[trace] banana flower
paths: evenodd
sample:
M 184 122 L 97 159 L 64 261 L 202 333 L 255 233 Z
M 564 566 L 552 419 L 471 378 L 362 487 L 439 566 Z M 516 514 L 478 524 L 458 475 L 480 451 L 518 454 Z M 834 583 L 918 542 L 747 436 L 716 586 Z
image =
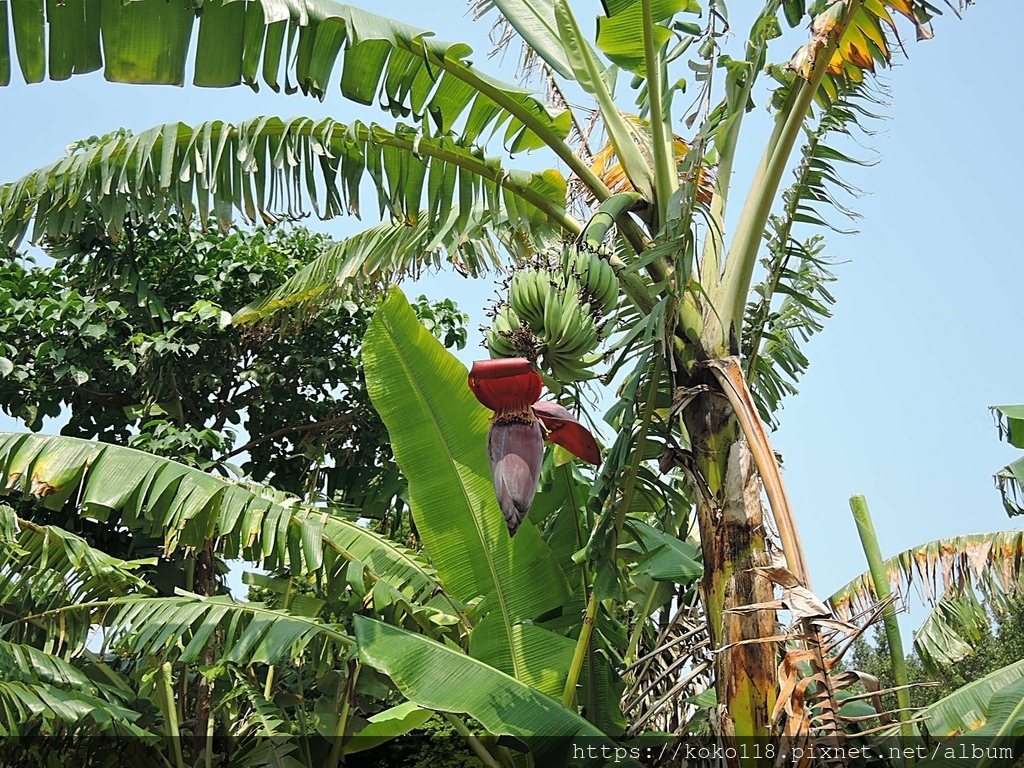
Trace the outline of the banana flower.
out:
M 545 438 L 561 446 L 583 460 L 596 465 L 600 463 L 600 451 L 594 436 L 567 409 L 557 403 L 539 402 L 542 386 L 542 379 L 530 362 L 522 357 L 474 361 L 467 383 L 481 404 L 495 412 L 488 432 L 487 447 L 496 495 L 510 534 L 514 536 L 531 505 L 539 483 Z

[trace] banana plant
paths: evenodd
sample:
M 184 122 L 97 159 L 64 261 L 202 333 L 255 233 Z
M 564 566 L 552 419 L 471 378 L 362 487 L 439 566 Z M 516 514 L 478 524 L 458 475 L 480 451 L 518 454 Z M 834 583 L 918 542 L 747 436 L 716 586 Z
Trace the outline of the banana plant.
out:
M 1 434 L 0 443 L 0 509 L 0 728 L 4 735 L 3 758 L 55 749 L 106 756 L 113 737 L 130 737 L 133 764 L 183 766 L 186 756 L 210 766 L 214 733 L 229 743 L 224 752 L 243 764 L 255 754 L 281 759 L 298 744 L 311 765 L 312 756 L 367 726 L 343 715 L 342 698 L 310 683 L 352 655 L 351 614 L 359 610 L 397 622 L 459 624 L 461 607 L 444 595 L 433 567 L 423 557 L 335 512 L 304 506 L 298 499 L 266 487 L 244 485 L 132 449 L 64 437 Z M 266 604 L 234 601 L 226 595 L 193 591 L 198 578 L 169 593 L 159 566 L 183 550 L 206 552 L 219 559 L 242 559 L 280 575 L 259 584 L 287 583 L 286 597 Z M 157 536 L 160 556 L 125 560 L 96 546 L 112 542 L 100 534 L 108 523 L 133 550 Z M 426 717 L 394 719 L 381 712 L 375 730 L 379 742 L 421 725 Z M 335 723 L 329 730 L 306 728 L 305 699 L 317 703 L 317 718 Z M 82 535 L 43 521 L 71 512 Z M 356 680 L 343 674 L 336 687 L 356 696 Z M 292 668 L 302 669 L 311 678 L 303 689 Z M 186 744 L 185 719 L 193 746 Z
M 264 85 L 322 99 L 337 85 L 344 99 L 381 106 L 412 121 L 389 129 L 352 121 L 258 118 L 241 123 L 165 124 L 138 135 L 114 135 L 0 188 L 0 235 L 8 246 L 73 231 L 86 216 L 98 216 L 115 236 L 124 219 L 180 214 L 260 221 L 312 209 L 323 217 L 359 211 L 361 183 L 370 182 L 386 221 L 344 243 L 238 318 L 257 321 L 286 303 L 329 298 L 439 261 L 472 275 L 494 264 L 486 258 L 499 249 L 512 262 L 552 270 L 549 248 L 556 239 L 596 247 L 618 280 L 610 370 L 599 355 L 569 359 L 533 349 L 550 383 L 570 396 L 586 377 L 612 374 L 636 360 L 611 417 L 619 432 L 594 482 L 592 530 L 580 532 L 578 554 L 588 627 L 611 625 L 626 596 L 615 565 L 635 500 L 659 492 L 666 501 L 660 532 L 679 539 L 689 503 L 695 505 L 703 569 L 702 605 L 723 732 L 768 735 L 777 691 L 773 612 L 742 609 L 771 602 L 774 584 L 758 570 L 768 559 L 759 493 L 763 481 L 790 571 L 805 585 L 809 580 L 788 500 L 763 423 L 806 366 L 797 342 L 827 315 L 829 277 L 817 242 L 798 239 L 800 226 L 825 221 L 815 209 L 840 184 L 831 166 L 847 158 L 827 146 L 828 135 L 856 127 L 874 70 L 890 63 L 900 15 L 924 38 L 938 9 L 926 0 L 836 0 L 810 3 L 768 0 L 734 51 L 724 3 L 673 2 L 630 0 L 604 3 L 593 45 L 568 0 L 493 3 L 503 23 L 524 40 L 555 95 L 551 104 L 518 85 L 501 82 L 470 63 L 468 46 L 441 42 L 425 31 L 329 0 L 210 2 L 190 6 L 147 0 L 127 4 L 95 0 L 54 4 L 11 3 L 13 37 L 0 39 L 0 83 L 17 64 L 28 83 L 100 69 L 110 81 L 183 84 L 190 49 L 197 86 Z M 565 574 L 528 526 L 501 543 L 466 510 L 471 496 L 457 493 L 457 512 L 445 526 L 420 532 L 436 567 L 469 544 L 498 553 L 481 571 L 438 572 L 447 592 L 460 602 L 479 599 L 498 640 L 472 642 L 480 654 L 521 680 L 534 675 L 527 648 L 538 609 L 566 604 Z M 763 90 L 767 71 L 774 124 L 733 231 L 726 231 L 732 172 L 745 115 Z M 557 338 L 529 337 L 565 351 L 592 346 L 582 307 L 596 308 L 578 268 L 542 299 L 544 329 L 557 326 Z M 421 502 L 470 484 L 489 500 L 478 472 L 448 466 L 434 477 L 409 454 L 403 471 L 422 474 Z M 516 171 L 485 153 L 498 142 L 508 152 L 544 149 L 565 170 Z M 560 96 L 567 86 L 590 97 L 608 145 L 592 153 L 582 117 Z M 789 60 L 773 64 L 768 52 L 782 25 L 810 24 L 809 41 Z M 568 651 L 574 671 L 596 660 L 586 631 Z M 805 158 L 795 184 L 779 198 L 783 176 L 802 140 Z M 553 579 L 543 594 L 522 584 L 523 566 L 540 568 Z M 659 635 L 643 610 L 629 629 L 640 645 Z M 581 237 L 592 214 L 616 225 L 601 237 Z M 649 590 L 640 603 L 657 608 L 682 605 L 684 594 L 662 599 Z M 462 397 L 481 434 L 487 417 L 470 399 L 450 389 L 444 397 Z M 507 312 L 490 345 L 496 348 L 518 329 Z M 641 114 L 627 115 L 616 98 L 628 90 Z M 398 407 L 388 386 L 377 393 L 381 411 Z M 406 389 L 426 397 L 406 371 L 393 371 Z M 683 110 L 684 89 L 695 90 L 697 109 Z M 759 259 L 769 268 L 765 282 L 752 284 Z M 680 117 L 694 133 L 685 139 L 674 134 Z M 401 418 L 421 418 L 404 407 Z

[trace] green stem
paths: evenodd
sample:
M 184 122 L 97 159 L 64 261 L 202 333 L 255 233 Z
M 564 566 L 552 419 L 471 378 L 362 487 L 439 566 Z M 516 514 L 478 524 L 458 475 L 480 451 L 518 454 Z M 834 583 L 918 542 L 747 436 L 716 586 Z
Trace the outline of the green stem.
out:
M 746 376 L 749 381 L 753 381 L 755 376 L 755 368 L 759 355 L 759 350 L 764 334 L 767 329 L 767 314 L 770 310 L 771 303 L 788 265 L 790 253 L 788 245 L 793 225 L 796 219 L 797 207 L 804 201 L 798 196 L 793 196 L 792 202 L 785 211 L 785 223 L 777 241 L 778 251 L 768 270 L 769 278 L 765 293 L 759 302 L 765 307 L 766 319 L 754 328 L 746 365 Z M 798 178 L 793 187 L 798 187 L 804 185 L 812 171 L 811 163 L 805 163 L 800 169 Z M 816 132 L 807 144 L 808 152 L 812 153 L 820 141 L 820 137 Z
M 591 591 L 583 621 L 580 635 L 577 641 L 563 693 L 562 700 L 566 707 L 571 707 L 576 693 L 576 688 L 589 647 L 598 605 L 595 591 Z
M 674 148 L 672 141 L 672 133 L 668 124 L 671 115 L 666 115 L 662 97 L 662 60 L 655 49 L 654 38 L 654 25 L 651 0 L 642 0 L 641 7 L 643 24 L 644 52 L 646 75 L 650 105 L 650 118 L 652 133 L 656 199 L 658 215 L 658 221 L 664 223 L 667 219 L 667 207 L 672 194 L 678 186 L 678 174 L 676 168 Z
M 659 586 L 658 582 L 653 582 L 649 591 L 642 612 L 638 614 L 638 617 L 629 641 L 626 654 L 624 658 L 624 666 L 629 667 L 633 662 L 638 649 L 640 639 L 648 616 L 650 615 L 657 592 Z
M 554 10 L 559 36 L 567 47 L 574 47 L 576 55 L 573 66 L 578 82 L 583 89 L 594 96 L 598 104 L 606 132 L 615 154 L 632 186 L 649 200 L 653 199 L 654 193 L 651 170 L 635 142 L 627 125 L 602 77 L 602 72 L 566 0 L 554 0 Z M 608 196 L 608 192 L 596 197 L 602 201 Z
M 643 455 L 643 447 L 654 410 L 663 367 L 663 355 L 656 353 L 649 389 L 637 435 L 634 451 L 615 520 L 615 544 L 617 548 L 619 536 L 625 520 L 626 513 L 631 503 Z
M 718 156 L 713 195 L 708 216 L 711 222 L 702 257 L 701 282 L 706 292 L 712 293 L 716 290 L 720 280 L 721 259 L 724 239 L 725 215 L 731 183 L 733 166 L 743 120 L 753 86 L 762 67 L 767 41 L 764 30 L 769 27 L 763 23 L 766 17 L 776 17 L 779 2 L 775 1 L 766 6 L 756 21 L 747 44 L 746 59 L 750 69 L 731 109 L 727 124 L 720 139 L 715 144 Z
M 617 557 L 618 542 L 625 519 L 626 512 L 630 507 L 640 466 L 643 459 L 643 447 L 654 410 L 663 364 L 663 356 L 656 353 L 651 382 L 644 408 L 626 481 L 616 514 L 614 535 L 611 556 L 613 560 Z M 596 591 L 591 591 L 581 631 L 577 642 L 563 694 L 563 702 L 567 706 L 571 706 L 578 681 L 590 642 L 597 606 Z
M 883 609 L 882 614 L 895 683 L 898 687 L 896 693 L 901 724 L 901 734 L 904 739 L 910 739 L 915 736 L 913 724 L 909 722 L 911 703 L 909 686 L 909 678 L 900 630 L 894 606 L 891 601 Z M 888 600 L 892 594 L 886 570 L 867 504 L 863 495 L 858 494 L 850 497 L 850 505 L 869 567 L 876 598 L 880 602 Z
M 715 338 L 706 336 L 705 344 L 712 349 L 728 346 L 730 333 L 739 338 L 745 304 L 765 226 L 781 182 L 782 177 L 815 95 L 827 72 L 829 62 L 850 20 L 862 4 L 862 0 L 849 0 L 842 20 L 828 42 L 817 54 L 810 80 L 794 88 L 795 96 L 780 114 L 771 140 L 766 148 L 741 214 L 735 237 L 728 252 L 722 282 L 714 297 L 724 328 L 718 323 L 709 323 L 707 327 L 716 329 Z
M 215 727 L 215 718 L 210 716 L 207 720 L 205 756 L 205 768 L 212 768 L 213 754 L 213 746 Z
M 271 664 L 268 668 L 266 681 L 264 689 L 264 698 L 270 701 L 275 674 L 275 665 Z M 282 608 L 287 611 L 291 598 L 294 579 L 290 576 L 288 582 L 283 601 Z
M 344 739 L 350 707 L 350 702 L 355 690 L 355 686 L 361 667 L 357 662 L 348 679 L 342 688 L 344 700 L 341 704 L 341 709 L 339 713 L 333 741 L 327 764 L 331 768 L 338 768 L 343 752 Z
M 170 662 L 163 662 L 158 673 L 159 681 L 159 705 L 163 715 L 168 738 L 171 743 L 177 768 L 185 768 L 185 763 L 182 752 L 179 724 L 175 703 L 172 676 L 172 666 Z
M 490 81 L 482 77 L 474 70 L 460 62 L 435 56 L 427 57 L 423 46 L 396 46 L 420 58 L 428 59 L 431 66 L 447 72 L 489 98 L 522 122 L 525 127 L 530 130 L 567 165 L 571 172 L 580 179 L 598 200 L 604 200 L 611 194 L 610 190 L 590 168 L 561 137 L 541 121 L 530 107 L 509 96 Z
M 580 238 L 587 246 L 596 249 L 601 246 L 612 226 L 623 217 L 624 217 L 640 198 L 639 194 L 635 192 L 620 192 L 602 202 L 583 228 Z
M 456 715 L 451 713 L 442 713 L 445 718 L 466 741 L 473 751 L 488 768 L 502 768 L 479 739 L 468 727 L 462 719 Z
M 565 483 L 566 493 L 569 506 L 574 512 L 572 517 L 575 529 L 577 551 L 582 550 L 585 545 L 576 502 L 572 479 L 572 470 L 570 464 L 564 464 L 560 469 L 560 474 Z M 583 561 L 579 563 L 582 593 L 585 599 L 589 599 L 589 589 L 586 562 Z

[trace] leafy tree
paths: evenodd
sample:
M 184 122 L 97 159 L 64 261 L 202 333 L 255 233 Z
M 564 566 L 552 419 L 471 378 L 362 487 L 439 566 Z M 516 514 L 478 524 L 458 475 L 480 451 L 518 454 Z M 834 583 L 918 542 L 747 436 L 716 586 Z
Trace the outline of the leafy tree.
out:
M 310 498 L 326 497 L 360 506 L 365 515 L 381 516 L 402 488 L 383 427 L 369 403 L 359 366 L 359 348 L 371 311 L 363 302 L 341 301 L 314 314 L 297 315 L 274 331 L 233 327 L 230 314 L 257 297 L 271 291 L 330 244 L 328 239 L 302 228 L 206 233 L 173 219 L 162 224 L 151 221 L 130 228 L 115 242 L 89 227 L 74 236 L 48 242 L 46 252 L 55 262 L 46 269 L 18 259 L 0 264 L 0 330 L 5 338 L 0 397 L 4 410 L 38 431 L 45 417 L 65 419 L 62 434 L 128 445 L 204 468 L 242 474 Z M 417 309 L 448 345 L 465 345 L 465 319 L 450 300 L 431 305 L 422 299 Z

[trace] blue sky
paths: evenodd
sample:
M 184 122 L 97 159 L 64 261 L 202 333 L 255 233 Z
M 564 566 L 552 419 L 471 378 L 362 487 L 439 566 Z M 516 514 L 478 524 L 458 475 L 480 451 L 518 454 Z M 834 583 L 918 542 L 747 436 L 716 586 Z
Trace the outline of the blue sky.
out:
M 1004 515 L 991 474 L 1017 456 L 1015 450 L 998 442 L 987 406 L 1024 401 L 1024 363 L 1019 352 L 1019 290 L 1024 276 L 1016 227 L 1021 225 L 1024 152 L 1017 140 L 1023 116 L 1015 88 L 1023 4 L 988 2 L 968 9 L 962 22 L 948 14 L 936 23 L 936 40 L 906 44 L 911 57 L 883 75 L 892 90 L 888 118 L 857 154 L 878 159 L 878 166 L 847 172 L 847 178 L 869 193 L 852 204 L 862 216 L 856 236 L 829 236 L 829 252 L 839 261 L 835 316 L 807 348 L 812 363 L 798 397 L 788 400 L 774 441 L 785 458 L 785 474 L 808 552 L 815 590 L 826 596 L 865 568 L 847 501 L 852 493 L 866 494 L 885 555 L 940 536 L 1022 527 Z M 224 90 L 114 85 L 92 75 L 32 87 L 16 84 L 3 90 L 5 151 L 0 156 L 0 180 L 9 180 L 59 157 L 68 143 L 122 126 L 140 130 L 166 121 L 239 120 L 260 114 L 332 116 L 344 122 L 357 117 L 390 125 L 391 117 L 346 102 L 335 89 L 324 102 L 243 88 Z M 477 63 L 508 78 L 517 53 L 510 50 L 503 63 L 487 60 L 486 25 L 470 21 L 461 3 L 390 2 L 372 9 L 474 45 Z M 423 280 L 421 288 L 434 298 L 453 297 L 473 316 L 471 345 L 493 285 L 489 279 L 473 283 L 444 275 Z M 761 106 L 749 121 L 736 175 L 737 193 L 743 193 L 768 131 Z M 359 222 L 339 221 L 316 226 L 338 236 L 362 228 Z M 797 41 L 789 37 L 774 49 L 773 60 L 787 59 Z M 732 2 L 736 29 L 744 35 L 740 3 Z M 10 420 L 0 416 L 0 429 L 19 429 Z M 536 167 L 544 157 L 515 159 Z M 579 17 L 588 17 L 588 4 L 580 3 Z

